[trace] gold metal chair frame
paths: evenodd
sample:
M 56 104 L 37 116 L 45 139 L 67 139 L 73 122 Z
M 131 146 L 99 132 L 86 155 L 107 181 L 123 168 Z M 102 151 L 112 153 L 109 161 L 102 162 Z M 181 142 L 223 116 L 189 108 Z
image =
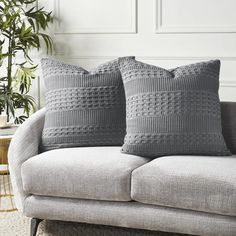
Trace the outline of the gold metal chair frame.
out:
M 8 148 L 11 140 L 12 139 L 7 137 L 5 138 L 0 138 L 0 165 L 6 165 L 6 169 L 2 170 L 0 170 L 0 213 L 3 212 L 12 212 L 17 210 L 15 207 L 13 199 L 14 196 L 11 189 L 10 174 L 8 167 L 8 163 L 7 158 Z M 10 208 L 8 209 L 2 209 L 2 199 L 4 198 L 8 198 L 10 202 Z

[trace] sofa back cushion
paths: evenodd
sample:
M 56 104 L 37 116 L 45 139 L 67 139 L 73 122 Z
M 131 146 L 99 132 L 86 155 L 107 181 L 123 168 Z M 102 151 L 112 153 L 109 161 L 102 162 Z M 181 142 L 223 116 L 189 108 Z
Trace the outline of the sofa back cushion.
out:
M 120 58 L 119 63 L 124 85 L 126 97 L 126 116 L 127 132 L 122 150 L 126 153 L 130 153 L 143 156 L 155 157 L 167 155 L 189 154 L 204 155 L 226 155 L 230 154 L 227 148 L 222 134 L 220 104 L 218 95 L 220 62 L 219 60 L 198 63 L 179 67 L 175 69 L 169 70 L 137 61 L 133 58 L 127 57 L 125 58 Z
M 125 98 L 121 75 L 116 60 L 103 64 L 89 72 L 78 66 L 66 64 L 52 59 L 42 59 L 41 64 L 46 90 L 46 111 L 45 122 L 42 137 L 42 143 L 41 147 L 42 151 L 58 148 L 69 147 L 84 146 L 122 145 L 125 134 Z
M 236 102 L 221 102 L 221 108 L 222 126 L 223 136 L 224 136 L 227 146 L 231 152 L 231 153 L 236 154 Z

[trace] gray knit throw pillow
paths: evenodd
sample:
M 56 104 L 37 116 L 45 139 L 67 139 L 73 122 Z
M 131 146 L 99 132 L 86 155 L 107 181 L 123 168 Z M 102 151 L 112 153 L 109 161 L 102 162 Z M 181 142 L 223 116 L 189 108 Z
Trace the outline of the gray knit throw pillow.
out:
M 117 59 L 101 65 L 97 68 L 89 72 L 78 66 L 70 65 L 50 59 L 42 59 L 41 64 L 46 90 L 46 111 L 45 122 L 42 137 L 41 149 L 44 151 L 57 148 L 81 146 L 93 146 L 116 145 L 122 145 L 125 134 L 125 98 L 122 80 L 118 66 Z
M 198 63 L 179 67 L 175 69 L 169 70 L 137 61 L 132 58 L 129 57 L 125 58 L 120 58 L 119 63 L 124 85 L 126 98 L 126 116 L 127 132 L 122 150 L 123 152 L 142 156 L 157 157 L 167 155 L 191 154 L 200 155 L 230 155 L 222 135 L 220 104 L 218 95 L 220 62 L 219 60 Z

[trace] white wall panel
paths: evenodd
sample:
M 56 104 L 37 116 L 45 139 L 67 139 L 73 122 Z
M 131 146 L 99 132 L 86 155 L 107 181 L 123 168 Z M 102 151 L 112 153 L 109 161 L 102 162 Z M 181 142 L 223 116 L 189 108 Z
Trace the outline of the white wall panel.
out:
M 136 33 L 136 0 L 81 0 L 70 0 L 68 3 L 68 0 L 54 0 L 54 11 L 58 21 L 56 22 L 55 33 L 65 34 L 66 33 L 131 33 Z
M 69 0 L 56 0 L 52 1 L 44 0 L 39 0 L 41 4 L 46 6 L 48 10 L 52 10 L 56 16 L 60 18 L 60 23 L 56 19 L 51 31 L 56 47 L 56 57 L 65 61 L 81 65 L 88 69 L 106 61 L 120 56 L 133 55 L 137 56 L 137 59 L 166 68 L 172 68 L 177 66 L 200 61 L 204 61 L 217 58 L 221 60 L 220 92 L 220 96 L 222 100 L 236 101 L 236 16 L 235 12 L 236 6 L 236 0 Z M 43 104 L 43 83 L 40 87 L 42 106 Z
M 156 0 L 156 33 L 194 33 L 203 32 L 207 33 L 222 32 L 236 32 L 236 23 L 235 4 L 235 0 L 174 0 Z

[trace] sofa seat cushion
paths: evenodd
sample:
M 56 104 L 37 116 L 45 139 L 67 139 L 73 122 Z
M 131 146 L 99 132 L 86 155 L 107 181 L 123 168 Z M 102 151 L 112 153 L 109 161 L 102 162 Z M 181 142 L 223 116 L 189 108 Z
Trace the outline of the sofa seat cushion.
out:
M 227 215 L 236 216 L 236 155 L 230 157 L 196 156 L 168 156 L 156 159 L 134 170 L 132 174 L 131 189 L 131 198 L 136 201 L 149 204 L 201 211 Z
M 144 164 L 149 161 L 148 159 L 131 155 L 125 155 L 120 152 L 120 147 L 80 147 L 78 148 L 68 148 L 48 151 L 33 157 L 24 163 L 21 171 L 24 191 L 30 194 L 49 196 L 55 196 L 73 198 L 102 200 L 119 201 L 130 201 L 131 173 L 134 169 Z

